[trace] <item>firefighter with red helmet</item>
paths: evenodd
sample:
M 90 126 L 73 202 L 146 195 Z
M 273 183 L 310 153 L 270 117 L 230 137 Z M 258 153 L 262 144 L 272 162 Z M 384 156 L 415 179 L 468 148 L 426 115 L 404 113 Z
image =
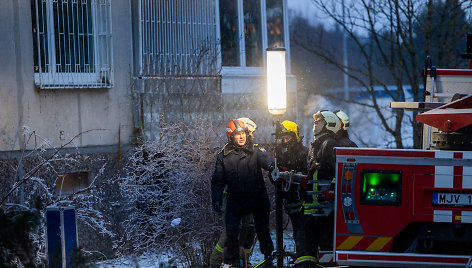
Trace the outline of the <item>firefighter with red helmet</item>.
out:
M 289 188 L 284 187 L 283 197 L 285 210 L 291 220 L 296 249 L 296 254 L 297 258 L 302 258 L 310 255 L 311 250 L 310 249 L 311 244 L 306 235 L 307 217 L 304 213 L 303 208 L 305 191 L 300 184 L 291 184 Z M 298 125 L 294 122 L 286 120 L 281 123 L 282 135 L 282 150 L 277 155 L 277 162 L 279 170 L 285 170 L 299 172 L 303 174 L 307 174 L 307 160 L 308 150 L 302 143 L 302 137 L 299 136 Z M 298 264 L 299 267 L 304 264 Z
M 356 143 L 355 143 L 350 139 L 349 138 L 348 130 L 350 126 L 350 122 L 349 117 L 345 112 L 341 110 L 336 110 L 338 111 L 334 111 L 334 112 L 340 121 L 341 125 L 341 126 L 340 130 L 336 133 L 336 138 L 339 144 L 339 146 L 344 147 L 358 147 Z
M 252 214 L 249 214 L 242 217 L 241 222 L 241 231 L 239 240 L 240 244 L 244 249 L 244 255 L 246 255 L 246 259 L 249 259 L 250 255 L 252 252 L 252 247 L 255 240 L 254 220 Z M 222 233 L 221 233 L 217 243 L 214 248 L 210 256 L 210 268 L 221 267 L 222 257 L 226 243 L 226 229 L 223 229 Z M 254 144 L 254 133 L 257 128 L 257 126 L 255 122 L 249 118 L 246 117 L 242 117 L 237 120 L 243 121 L 246 126 L 248 130 L 247 143 L 250 144 Z M 226 204 L 226 194 L 224 194 L 222 204 Z M 224 221 L 224 214 L 223 216 L 223 223 Z
M 267 153 L 251 143 L 247 141 L 248 130 L 243 121 L 234 118 L 228 125 L 226 132 L 228 138 L 228 142 L 218 154 L 211 183 L 211 187 L 212 205 L 215 212 L 221 212 L 221 203 L 223 199 L 223 192 L 226 187 L 227 199 L 225 213 L 225 222 L 227 241 L 226 240 L 227 249 L 224 254 L 224 263 L 237 267 L 240 265 L 239 256 L 239 233 L 241 218 L 246 215 L 252 214 L 254 218 L 255 228 L 260 244 L 261 251 L 266 257 L 270 256 L 274 248 L 270 235 L 268 226 L 269 222 L 270 204 L 265 184 L 263 180 L 261 168 L 268 170 L 273 169 L 273 160 Z

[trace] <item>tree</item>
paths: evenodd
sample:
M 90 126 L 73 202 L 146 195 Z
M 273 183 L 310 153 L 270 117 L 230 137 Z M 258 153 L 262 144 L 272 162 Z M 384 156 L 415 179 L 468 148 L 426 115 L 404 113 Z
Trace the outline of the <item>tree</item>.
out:
M 161 254 L 165 252 L 174 251 L 175 255 L 180 257 L 180 262 L 187 266 L 199 264 L 208 264 L 210 253 L 216 242 L 215 234 L 221 229 L 221 222 L 211 209 L 209 193 L 211 176 L 216 158 L 216 146 L 215 141 L 221 140 L 221 132 L 215 130 L 214 126 L 206 120 L 199 119 L 197 124 L 173 123 L 164 125 L 158 130 L 161 134 L 158 139 L 146 141 L 134 148 L 129 157 L 129 162 L 126 175 L 121 180 L 120 186 L 123 200 L 128 200 L 124 205 L 129 216 L 123 224 L 126 235 L 127 243 L 132 249 L 133 255 L 146 252 Z
M 465 23 L 465 10 L 469 1 L 451 0 L 444 1 L 421 0 L 364 0 L 358 1 L 336 0 L 312 0 L 315 6 L 347 35 L 349 51 L 357 56 L 357 64 L 350 63 L 345 67 L 339 54 L 332 50 L 332 42 L 328 46 L 321 35 L 314 36 L 298 31 L 293 32 L 291 41 L 316 55 L 349 76 L 351 85 L 360 86 L 369 97 L 369 102 L 355 103 L 371 108 L 377 116 L 381 125 L 394 139 L 396 148 L 404 148 L 402 132 L 403 124 L 406 113 L 401 109 L 395 109 L 393 121 L 383 112 L 379 102 L 379 89 L 393 101 L 406 101 L 408 96 L 412 96 L 411 101 L 421 101 L 423 94 L 422 87 L 423 83 L 422 74 L 423 62 L 425 53 L 437 53 L 438 63 L 448 65 L 443 67 L 456 67 L 457 62 L 452 60 L 454 50 L 465 36 L 465 32 L 471 29 L 469 24 Z M 414 120 L 416 112 L 410 120 L 413 129 L 413 144 L 415 148 L 421 147 L 421 125 Z M 393 89 L 388 85 L 395 85 Z M 438 37 L 433 40 L 432 36 Z
M 2 267 L 41 267 L 46 265 L 46 229 L 44 209 L 49 206 L 75 206 L 80 227 L 89 227 L 95 231 L 90 237 L 96 237 L 97 232 L 113 238 L 114 234 L 110 229 L 111 224 L 106 215 L 107 209 L 100 205 L 109 203 L 109 197 L 104 194 L 110 187 L 106 187 L 113 183 L 109 176 L 105 174 L 106 160 L 79 154 L 68 154 L 63 151 L 66 146 L 74 143 L 77 138 L 92 130 L 81 132 L 59 147 L 55 148 L 50 142 L 28 127 L 23 126 L 22 149 L 17 160 L 0 161 L 0 165 L 2 184 L 0 191 L 0 240 L 0 262 Z M 61 174 L 74 170 L 84 170 L 85 168 L 98 170 L 94 175 L 89 186 L 69 195 L 63 195 L 56 189 L 56 181 L 59 186 Z M 77 256 L 81 258 L 89 252 L 78 249 Z M 44 148 L 53 148 L 48 151 Z M 89 244 L 85 240 L 83 244 Z

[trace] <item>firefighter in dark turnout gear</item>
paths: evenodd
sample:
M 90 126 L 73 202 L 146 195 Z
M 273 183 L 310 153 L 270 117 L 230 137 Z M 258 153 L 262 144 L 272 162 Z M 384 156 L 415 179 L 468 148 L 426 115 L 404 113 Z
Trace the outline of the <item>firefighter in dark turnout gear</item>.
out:
M 329 198 L 329 192 L 332 188 L 331 183 L 335 176 L 335 155 L 334 148 L 339 146 L 335 134 L 340 128 L 340 122 L 336 115 L 330 111 L 323 110 L 313 114 L 314 122 L 313 132 L 314 136 L 314 140 L 311 145 L 308 155 L 308 179 L 313 181 L 314 183 L 310 185 L 312 191 L 319 191 L 326 192 L 325 198 Z M 330 241 L 329 237 L 332 233 L 332 223 L 333 213 L 319 208 L 320 202 L 325 201 L 319 196 L 311 195 L 307 195 L 304 204 L 304 214 L 307 218 L 305 228 L 307 242 L 309 244 L 307 255 L 297 258 L 296 264 L 301 267 L 316 267 L 316 262 L 318 262 L 318 247 L 322 244 Z M 327 217 L 320 217 L 320 215 L 330 215 Z
M 227 239 L 227 249 L 224 255 L 224 263 L 229 264 L 235 267 L 239 267 L 239 227 L 241 218 L 245 215 L 253 214 L 256 232 L 260 243 L 261 253 L 267 256 L 271 255 L 274 248 L 270 235 L 268 226 L 269 222 L 270 205 L 265 184 L 263 180 L 261 168 L 268 170 L 273 169 L 273 160 L 265 151 L 252 144 L 246 142 L 247 129 L 243 121 L 234 119 L 229 124 L 227 130 L 228 142 L 218 154 L 211 184 L 212 204 L 215 211 L 217 212 L 221 211 L 221 203 L 223 196 L 223 191 L 226 186 L 227 192 L 227 199 L 225 215 L 225 223 Z
M 307 220 L 309 216 L 304 215 L 303 207 L 304 201 L 305 191 L 300 184 L 291 184 L 290 188 L 284 186 L 283 196 L 285 209 L 291 221 L 296 248 L 296 257 L 301 260 L 305 257 L 310 255 L 310 246 L 311 244 L 307 235 Z M 279 156 L 277 162 L 279 170 L 285 170 L 299 172 L 303 174 L 307 174 L 307 160 L 308 150 L 301 142 L 302 138 L 300 138 L 297 123 L 286 120 L 282 122 L 282 151 L 277 154 Z M 302 265 L 302 261 L 298 266 Z
M 355 143 L 351 140 L 349 138 L 348 130 L 350 126 L 350 122 L 349 117 L 346 113 L 341 110 L 336 110 L 338 111 L 334 111 L 334 112 L 340 121 L 341 125 L 341 126 L 340 130 L 336 133 L 336 138 L 338 142 L 340 147 L 358 147 L 356 143 Z
M 242 217 L 241 224 L 240 236 L 239 238 L 240 244 L 244 249 L 244 253 L 240 251 L 241 254 L 246 256 L 247 261 L 249 259 L 252 252 L 252 248 L 255 240 L 254 220 L 252 214 L 249 214 Z M 226 247 L 226 229 L 224 228 L 221 233 L 217 243 L 214 248 L 210 256 L 210 268 L 220 267 L 222 262 L 222 258 L 225 245 Z M 243 117 L 237 119 L 243 121 L 248 130 L 247 142 L 250 147 L 254 142 L 254 133 L 257 128 L 256 123 L 249 118 Z M 224 191 L 223 202 L 222 200 L 223 205 L 226 204 L 226 191 Z M 223 221 L 224 223 L 224 214 L 223 216 Z

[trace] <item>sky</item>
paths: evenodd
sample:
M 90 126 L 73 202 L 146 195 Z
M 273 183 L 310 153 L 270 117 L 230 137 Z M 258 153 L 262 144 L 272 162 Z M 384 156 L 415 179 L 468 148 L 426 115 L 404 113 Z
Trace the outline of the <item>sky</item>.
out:
M 321 21 L 321 17 L 320 14 L 315 7 L 311 0 L 288 0 L 287 3 L 289 10 L 294 12 L 295 14 L 299 14 L 306 18 L 310 20 L 310 22 L 315 23 Z

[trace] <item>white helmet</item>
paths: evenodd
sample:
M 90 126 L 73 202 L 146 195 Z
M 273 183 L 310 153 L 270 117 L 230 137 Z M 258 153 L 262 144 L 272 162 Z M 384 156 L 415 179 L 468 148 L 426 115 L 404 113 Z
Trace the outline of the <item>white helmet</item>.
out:
M 313 113 L 313 118 L 315 121 L 318 117 L 322 117 L 326 122 L 325 128 L 330 131 L 334 133 L 336 133 L 340 130 L 341 126 L 339 119 L 333 112 L 326 110 L 321 110 L 314 114 Z
M 246 117 L 242 117 L 244 118 L 238 118 L 238 120 L 243 121 L 245 124 L 247 128 L 250 133 L 254 132 L 256 130 L 257 126 L 252 120 Z
M 349 117 L 346 113 L 341 110 L 340 110 L 336 112 L 335 113 L 339 119 L 340 119 L 343 124 L 342 129 L 346 131 L 349 129 L 350 125 Z

